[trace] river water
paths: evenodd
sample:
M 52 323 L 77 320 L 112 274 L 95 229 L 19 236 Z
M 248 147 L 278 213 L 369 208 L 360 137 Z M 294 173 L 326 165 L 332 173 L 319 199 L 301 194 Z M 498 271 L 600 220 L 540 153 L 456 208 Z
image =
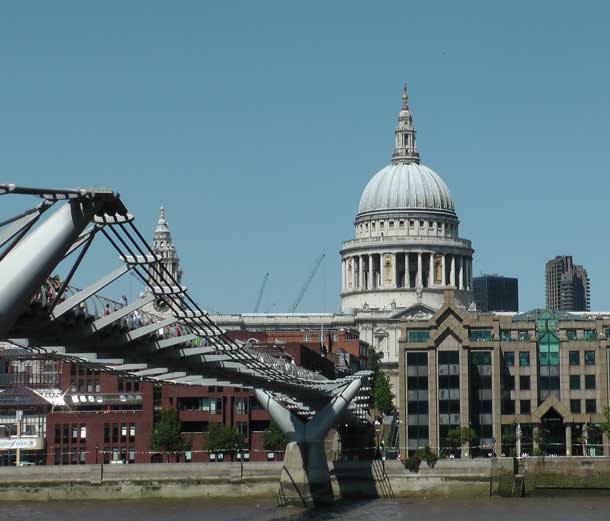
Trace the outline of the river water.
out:
M 554 498 L 527 498 L 523 499 L 483 498 L 464 500 L 453 499 L 383 500 L 344 502 L 330 508 L 307 510 L 291 508 L 278 508 L 272 502 L 242 500 L 227 502 L 212 500 L 174 500 L 84 501 L 33 503 L 0 503 L 0 520 L 5 521 L 227 521 L 390 521 L 398 520 L 417 521 L 608 521 L 610 517 L 610 497 L 558 497 Z

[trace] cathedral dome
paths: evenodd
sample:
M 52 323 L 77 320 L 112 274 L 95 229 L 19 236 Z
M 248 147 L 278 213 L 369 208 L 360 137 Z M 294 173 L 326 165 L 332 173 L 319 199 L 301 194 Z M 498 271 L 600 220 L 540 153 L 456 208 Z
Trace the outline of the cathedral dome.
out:
M 408 106 L 408 97 L 405 83 L 402 98 L 402 106 L 398 116 L 398 125 L 395 131 L 395 147 L 392 157 L 392 163 L 381 170 L 371 179 L 365 188 L 360 200 L 357 220 L 364 219 L 379 214 L 394 214 L 419 212 L 443 214 L 456 218 L 452 196 L 444 181 L 433 171 L 425 165 L 420 164 L 420 156 L 417 150 L 412 116 Z
M 426 166 L 415 162 L 401 163 L 388 165 L 380 171 L 369 181 L 362 194 L 359 205 L 358 217 L 378 213 L 394 213 L 412 210 L 426 210 L 434 212 L 455 215 L 454 203 L 448 188 L 442 179 L 436 173 Z

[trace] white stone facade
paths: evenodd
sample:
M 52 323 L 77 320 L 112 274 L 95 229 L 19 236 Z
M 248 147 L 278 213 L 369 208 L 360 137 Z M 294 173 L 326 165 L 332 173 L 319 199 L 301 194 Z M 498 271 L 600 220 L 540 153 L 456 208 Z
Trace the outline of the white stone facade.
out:
M 410 236 L 379 239 L 359 239 L 344 242 L 342 252 L 342 311 L 369 309 L 407 308 L 417 303 L 436 309 L 441 307 L 443 299 L 443 290 L 451 288 L 456 289 L 456 298 L 465 308 L 471 304 L 472 270 L 472 250 L 469 241 L 432 238 L 414 241 Z
M 341 308 L 345 312 L 373 309 L 382 311 L 411 307 L 419 303 L 431 309 L 438 309 L 443 303 L 443 290 L 456 289 L 456 301 L 464 307 L 470 307 L 472 303 L 472 260 L 473 250 L 470 241 L 459 238 L 459 222 L 450 192 L 443 180 L 429 168 L 421 165 L 415 142 L 415 134 L 405 86 L 395 136 L 395 149 L 392 155 L 392 164 L 379 171 L 368 183 L 362 195 L 355 221 L 355 239 L 344 242 L 341 252 Z

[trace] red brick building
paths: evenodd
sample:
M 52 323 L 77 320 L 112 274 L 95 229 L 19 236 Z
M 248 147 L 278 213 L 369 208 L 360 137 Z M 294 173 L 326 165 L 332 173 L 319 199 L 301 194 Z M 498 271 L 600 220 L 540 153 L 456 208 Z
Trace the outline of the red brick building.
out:
M 150 451 L 150 434 L 162 408 L 174 408 L 179 412 L 184 436 L 190 441 L 190 450 L 178 455 L 170 455 L 170 461 L 204 462 L 233 459 L 235 452 L 210 454 L 205 450 L 204 434 L 212 423 L 234 428 L 244 436 L 246 449 L 238 455 L 245 460 L 257 461 L 282 458 L 281 454 L 269 453 L 263 449 L 262 433 L 270 425 L 270 418 L 260 405 L 252 392 L 233 387 L 173 385 L 120 377 L 71 363 L 51 360 L 41 355 L 11 349 L 0 351 L 0 390 L 20 386 L 41 393 L 25 414 L 24 424 L 38 422 L 38 451 L 25 452 L 21 462 L 55 464 L 136 463 L 167 461 L 168 456 Z M 319 331 L 305 331 L 251 332 L 243 331 L 230 332 L 232 337 L 251 342 L 256 349 L 264 350 L 291 363 L 319 372 L 330 379 L 338 373 L 359 370 L 366 361 L 366 344 L 347 331 L 327 331 L 321 344 Z M 0 420 L 9 426 L 0 432 L 0 439 L 15 437 L 16 406 L 4 410 L 0 399 Z M 5 464 L 15 464 L 14 456 L 5 454 L 0 459 Z
M 120 378 L 110 374 L 102 373 L 70 363 L 60 363 L 60 388 L 67 391 L 64 398 L 66 406 L 55 410 L 47 415 L 47 464 L 108 463 L 112 461 L 121 461 L 127 463 L 140 463 L 149 462 L 149 437 L 153 427 L 154 383 Z
M 243 435 L 248 450 L 244 450 L 244 460 L 267 460 L 270 456 L 263 450 L 261 437 L 271 420 L 251 392 L 236 387 L 172 385 L 125 379 L 65 363 L 62 367 L 61 381 L 64 387 L 71 390 L 65 397 L 69 409 L 50 413 L 47 418 L 47 464 L 99 463 L 104 462 L 143 463 L 167 461 L 167 456 L 150 450 L 150 438 L 157 415 L 162 408 L 174 408 L 179 411 L 184 437 L 190 441 L 191 449 L 182 454 L 170 455 L 169 461 L 202 462 L 232 459 L 233 453 L 209 455 L 204 446 L 204 433 L 215 423 L 234 428 Z
M 150 437 L 156 416 L 162 408 L 177 408 L 182 422 L 183 436 L 190 441 L 192 449 L 182 454 L 170 456 L 170 461 L 192 461 L 201 462 L 234 459 L 234 453 L 209 455 L 204 446 L 204 433 L 215 423 L 234 428 L 244 436 L 246 449 L 238 455 L 246 461 L 277 459 L 282 455 L 269 453 L 263 449 L 262 432 L 270 425 L 270 419 L 251 392 L 234 387 L 172 385 L 122 378 L 65 362 L 49 362 L 42 356 L 12 350 L 8 352 L 0 351 L 0 396 L 6 392 L 5 407 L 0 403 L 0 417 L 6 426 L 0 433 L 0 439 L 14 440 L 17 436 L 15 408 L 26 409 L 21 425 L 37 425 L 32 432 L 38 439 L 39 450 L 23 452 L 20 462 L 55 464 L 144 463 L 167 460 L 167 456 L 150 451 Z M 0 464 L 15 464 L 15 452 L 0 451 Z M 44 399 L 52 390 L 61 398 L 61 404 Z M 14 400 L 12 396 L 28 397 L 27 407 Z
M 255 346 L 275 345 L 283 349 L 294 358 L 296 364 L 314 370 L 318 370 L 327 377 L 332 378 L 368 368 L 368 355 L 369 343 L 360 340 L 357 330 L 346 328 L 338 328 L 324 329 L 318 328 L 298 329 L 283 329 L 279 328 L 262 331 L 234 330 L 227 331 L 227 335 L 236 340 L 249 341 Z M 323 356 L 330 363 L 324 364 L 314 361 L 313 353 Z M 305 351 L 295 346 L 301 346 L 310 352 Z M 331 374 L 327 372 L 332 368 Z

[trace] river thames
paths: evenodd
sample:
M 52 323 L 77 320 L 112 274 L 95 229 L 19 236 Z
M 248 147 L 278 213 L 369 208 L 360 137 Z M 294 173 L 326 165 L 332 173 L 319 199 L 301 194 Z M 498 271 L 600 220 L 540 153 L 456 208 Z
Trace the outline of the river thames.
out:
M 331 508 L 307 510 L 291 508 L 278 508 L 272 502 L 245 500 L 230 501 L 190 500 L 155 500 L 103 502 L 84 501 L 33 503 L 4 503 L 0 505 L 3 521 L 62 521 L 69 519 L 76 521 L 198 521 L 347 521 L 382 520 L 431 521 L 463 520 L 468 521 L 540 521 L 606 521 L 610 514 L 610 497 L 554 497 L 550 498 L 528 498 L 522 499 L 486 498 L 463 500 L 454 499 L 382 500 L 347 502 L 339 504 Z

